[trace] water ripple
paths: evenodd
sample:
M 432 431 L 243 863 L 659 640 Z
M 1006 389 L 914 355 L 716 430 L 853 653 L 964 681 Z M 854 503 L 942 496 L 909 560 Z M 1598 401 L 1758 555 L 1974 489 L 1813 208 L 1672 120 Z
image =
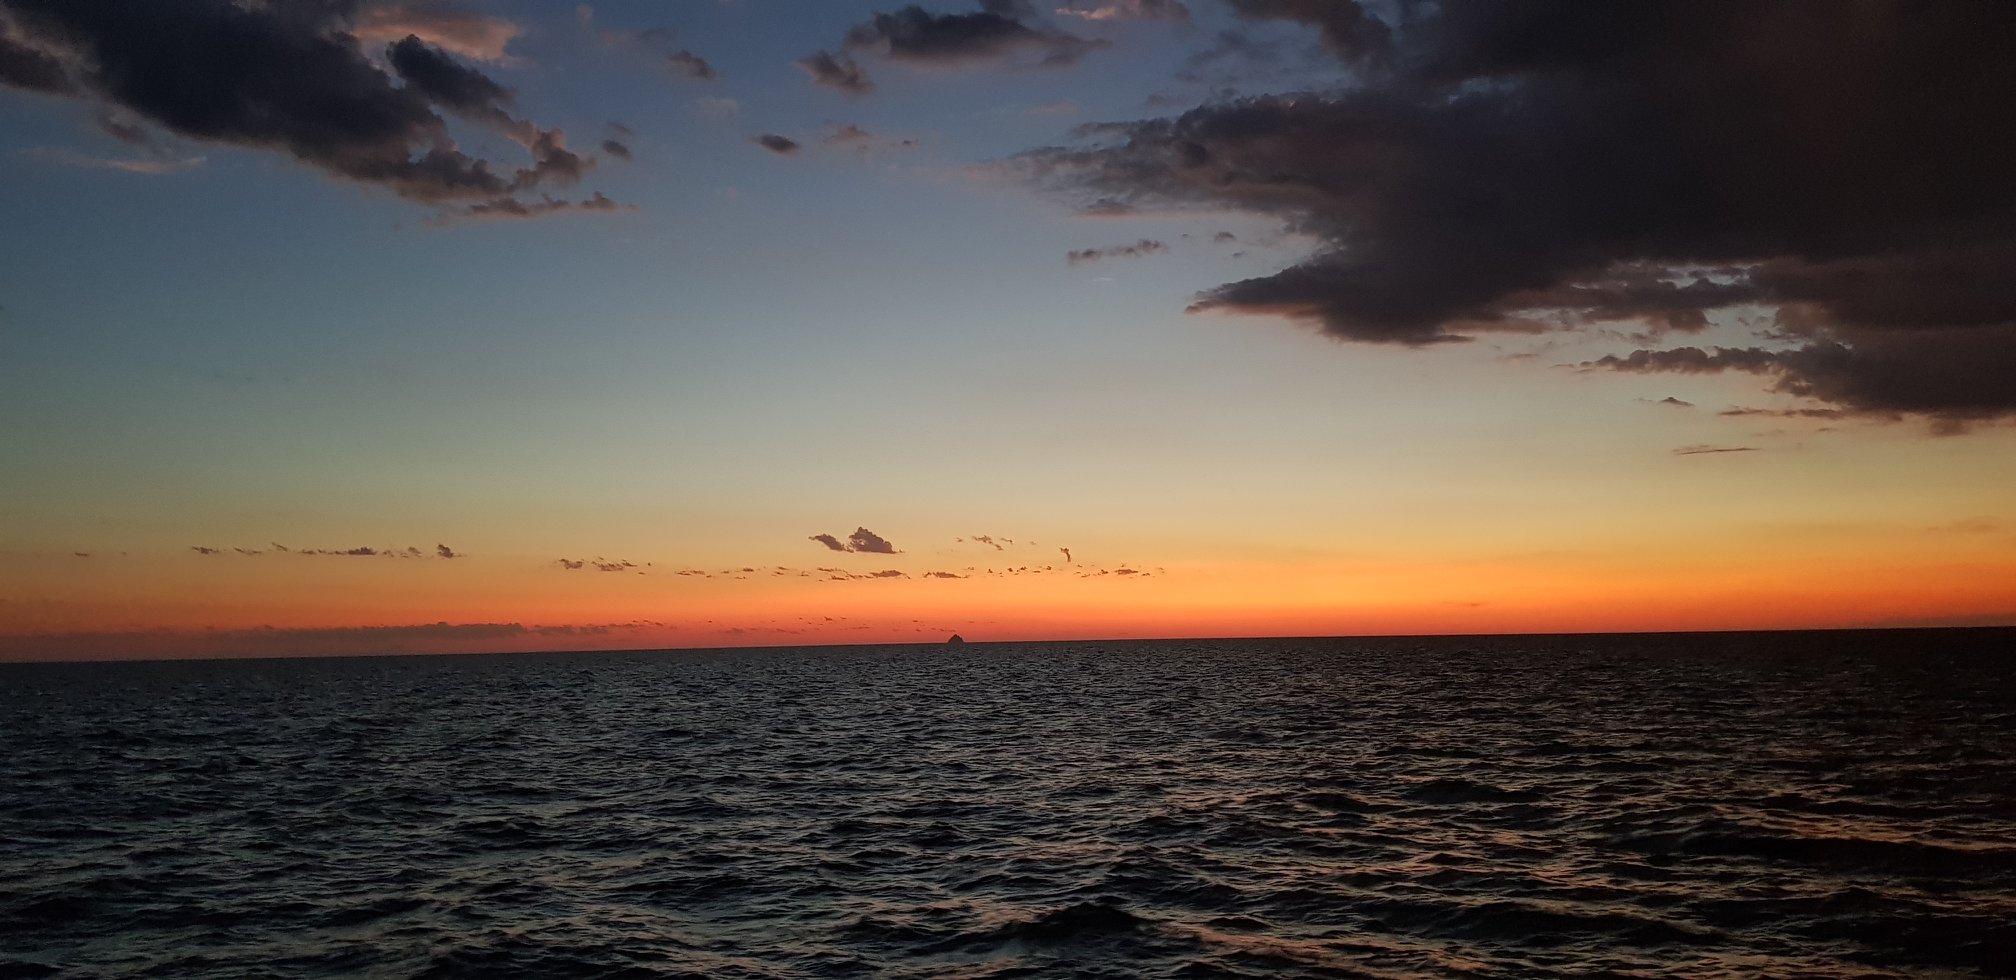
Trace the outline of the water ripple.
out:
M 0 976 L 817 977 L 2016 976 L 2016 669 L 2011 631 L 1643 637 L 1095 643 L 506 657 L 7 666 L 0 682 Z

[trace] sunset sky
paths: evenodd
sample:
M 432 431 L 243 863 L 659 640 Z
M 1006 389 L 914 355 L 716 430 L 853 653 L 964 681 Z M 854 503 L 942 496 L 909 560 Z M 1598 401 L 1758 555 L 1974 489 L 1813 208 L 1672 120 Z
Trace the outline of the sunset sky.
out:
M 0 0 L 0 659 L 617 648 L 1057 638 L 2016 624 L 2016 59 L 2016 4 L 1356 4 L 1340 0 L 996 0 L 925 4 L 703 0 L 583 4 L 404 0 Z

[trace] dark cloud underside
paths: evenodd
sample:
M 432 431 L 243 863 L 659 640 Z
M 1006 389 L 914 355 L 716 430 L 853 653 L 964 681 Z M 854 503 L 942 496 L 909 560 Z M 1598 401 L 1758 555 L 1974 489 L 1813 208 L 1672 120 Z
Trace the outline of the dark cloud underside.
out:
M 1033 179 L 1089 205 L 1142 210 L 1214 208 L 1272 217 L 1318 242 L 1311 256 L 1279 272 L 1205 289 L 1192 309 L 1294 317 L 1339 340 L 1426 346 L 1498 331 L 1534 332 L 1629 320 L 1661 332 L 1702 330 L 1714 312 L 1749 306 L 1776 312 L 1766 347 L 1707 356 L 1649 349 L 1591 365 L 1635 371 L 1749 371 L 1768 376 L 1774 388 L 1856 410 L 1967 418 L 2016 414 L 2016 157 L 2007 110 L 2016 103 L 2015 4 L 1869 2 L 1853 4 L 1642 2 L 1446 2 L 1389 23 L 1349 0 L 1232 0 L 1241 17 L 1292 21 L 1310 27 L 1346 70 L 1339 88 L 1206 104 L 1174 117 L 1088 127 L 1086 144 L 1037 150 L 1018 159 Z
M 979 10 L 961 13 L 935 13 L 915 5 L 878 13 L 849 29 L 842 41 L 840 55 L 822 51 L 797 62 L 818 83 L 857 94 L 871 92 L 873 85 L 850 54 L 869 54 L 892 62 L 939 68 L 989 65 L 1060 67 L 1076 64 L 1092 51 L 1107 46 L 1107 41 L 1086 38 L 1034 21 L 1029 5 L 1013 0 L 982 0 Z
M 509 116 L 510 92 L 482 72 L 458 63 L 439 48 L 410 35 L 384 49 L 398 79 L 372 62 L 353 32 L 355 3 L 243 4 L 220 0 L 0 0 L 22 39 L 88 67 L 75 81 L 92 96 L 185 138 L 281 152 L 332 175 L 384 188 L 406 199 L 434 205 L 502 204 L 516 193 L 577 182 L 593 163 L 568 151 L 562 134 Z M 458 150 L 440 110 L 498 129 L 522 144 L 533 158 L 528 166 L 503 168 Z M 0 83 L 49 90 L 50 80 L 24 72 L 11 35 L 0 47 Z

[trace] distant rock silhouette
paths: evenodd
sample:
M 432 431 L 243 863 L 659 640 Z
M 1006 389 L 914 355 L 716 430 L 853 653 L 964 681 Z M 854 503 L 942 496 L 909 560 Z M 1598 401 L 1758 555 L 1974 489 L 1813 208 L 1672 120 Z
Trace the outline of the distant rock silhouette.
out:
M 961 636 L 955 633 L 946 640 L 946 645 L 964 645 L 965 642 Z

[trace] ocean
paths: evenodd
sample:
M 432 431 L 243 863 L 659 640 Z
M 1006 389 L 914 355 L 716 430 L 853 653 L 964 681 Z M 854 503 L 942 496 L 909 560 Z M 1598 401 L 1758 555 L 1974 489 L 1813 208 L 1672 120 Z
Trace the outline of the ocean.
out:
M 2016 630 L 1536 637 L 1135 641 L 344 659 L 0 665 L 0 977 L 1656 977 L 2016 977 Z

